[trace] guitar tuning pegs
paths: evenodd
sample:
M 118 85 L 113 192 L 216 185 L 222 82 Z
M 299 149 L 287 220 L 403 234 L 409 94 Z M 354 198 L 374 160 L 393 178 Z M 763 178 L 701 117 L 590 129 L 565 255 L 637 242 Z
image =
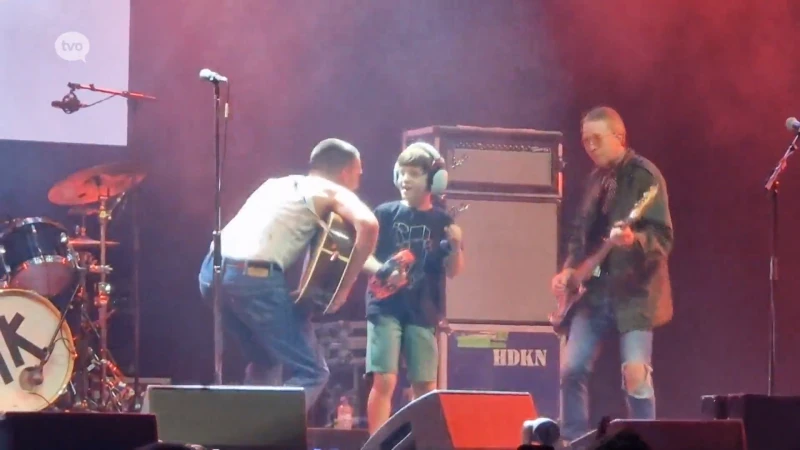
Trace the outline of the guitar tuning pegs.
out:
M 451 169 L 457 168 L 458 167 L 462 165 L 467 161 L 468 157 L 468 155 L 458 158 L 453 154 L 451 158 L 452 160 L 451 165 Z

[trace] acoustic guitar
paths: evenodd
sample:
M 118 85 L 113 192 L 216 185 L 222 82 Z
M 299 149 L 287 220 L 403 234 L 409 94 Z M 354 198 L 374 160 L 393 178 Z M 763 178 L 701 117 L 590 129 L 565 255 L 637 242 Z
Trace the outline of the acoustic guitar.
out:
M 308 305 L 315 315 L 322 315 L 333 314 L 339 310 L 347 299 L 334 304 L 333 300 L 340 288 L 343 276 L 349 264 L 354 248 L 356 232 L 354 227 L 340 216 L 332 212 L 320 224 L 320 228 L 312 240 L 305 260 L 303 272 L 296 295 L 295 304 L 303 306 Z
M 558 309 L 549 315 L 549 320 L 555 332 L 562 335 L 568 331 L 568 324 L 586 290 L 585 283 L 593 277 L 599 276 L 599 267 L 615 245 L 609 239 L 605 239 L 601 247 L 584 260 L 574 271 L 568 280 L 563 294 L 557 295 Z M 626 218 L 622 221 L 624 226 L 629 226 L 640 219 L 646 209 L 650 207 L 658 192 L 658 185 L 652 185 L 643 195 Z

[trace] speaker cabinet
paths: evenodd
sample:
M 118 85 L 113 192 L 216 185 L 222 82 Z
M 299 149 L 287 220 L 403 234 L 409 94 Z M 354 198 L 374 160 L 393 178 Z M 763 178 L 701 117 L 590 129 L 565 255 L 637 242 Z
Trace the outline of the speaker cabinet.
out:
M 447 126 L 437 125 L 403 132 L 403 148 L 414 142 L 424 141 L 434 146 L 445 160 L 449 176 L 448 191 L 491 192 L 518 195 L 561 196 L 561 178 L 563 133 L 555 131 L 468 126 Z
M 520 444 L 523 421 L 536 418 L 537 414 L 533 399 L 530 394 L 518 392 L 442 391 L 437 390 L 420 397 L 404 407 L 388 420 L 365 444 L 362 450 L 390 450 L 412 449 L 416 450 L 497 449 L 516 449 Z
M 446 281 L 445 316 L 451 322 L 476 323 L 500 323 L 549 324 L 548 317 L 555 305 L 550 286 L 553 275 L 557 272 L 559 232 L 559 200 L 554 198 L 516 197 L 474 193 L 466 194 L 447 194 L 447 207 L 459 212 L 455 219 L 463 231 L 467 263 L 461 275 Z
M 711 419 L 739 419 L 743 422 L 749 450 L 794 450 L 800 447 L 796 440 L 790 437 L 794 431 L 800 429 L 800 397 L 792 396 L 773 396 L 750 394 L 733 394 L 729 395 L 710 395 L 701 397 L 701 411 L 704 417 Z
M 635 433 L 653 450 L 747 450 L 744 429 L 742 422 L 737 420 L 713 420 L 705 421 L 675 420 L 622 420 L 618 419 L 610 422 L 605 439 L 621 438 L 620 433 L 624 431 L 629 431 Z M 587 448 L 593 444 L 596 437 L 595 432 L 577 441 L 571 442 L 571 448 L 576 449 Z
M 93 413 L 9 412 L 4 414 L 0 420 L 0 450 L 131 450 L 157 442 L 158 438 L 155 416 L 146 414 L 110 413 Z
M 307 450 L 305 396 L 302 388 L 249 386 L 148 386 L 143 405 L 143 412 L 153 413 L 157 419 L 159 439 L 165 442 L 189 443 L 217 449 L 235 448 L 239 449 L 290 450 Z

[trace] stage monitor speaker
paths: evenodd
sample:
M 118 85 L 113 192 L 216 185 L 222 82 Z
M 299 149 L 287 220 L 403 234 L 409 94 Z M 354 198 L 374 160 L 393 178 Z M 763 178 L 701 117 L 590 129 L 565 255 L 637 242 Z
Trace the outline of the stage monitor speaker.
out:
M 157 419 L 159 439 L 164 442 L 189 443 L 217 449 L 307 450 L 305 396 L 303 388 L 254 386 L 160 386 L 152 385 L 147 388 L 142 411 L 154 414 Z
M 708 420 L 704 421 L 678 420 L 641 420 L 620 419 L 611 421 L 608 427 L 606 438 L 611 438 L 623 431 L 631 431 L 636 434 L 653 450 L 747 450 L 743 425 L 741 421 L 735 420 Z M 595 443 L 596 434 L 592 433 L 580 442 L 573 441 L 570 448 L 577 449 L 586 448 Z
M 367 440 L 362 450 L 391 450 L 412 449 L 416 450 L 499 449 L 516 449 L 521 444 L 521 432 L 524 421 L 538 418 L 533 399 L 528 392 L 461 391 L 436 390 L 422 396 L 406 405 L 394 415 Z
M 744 425 L 749 450 L 794 450 L 800 447 L 796 440 L 787 437 L 796 430 L 800 430 L 800 397 L 794 396 L 769 396 L 761 394 L 730 394 L 728 395 L 709 395 L 701 397 L 701 411 L 704 417 L 711 419 L 741 419 Z
M 0 450 L 131 450 L 158 442 L 156 419 L 153 415 L 124 413 L 33 412 L 6 412 L 0 420 Z

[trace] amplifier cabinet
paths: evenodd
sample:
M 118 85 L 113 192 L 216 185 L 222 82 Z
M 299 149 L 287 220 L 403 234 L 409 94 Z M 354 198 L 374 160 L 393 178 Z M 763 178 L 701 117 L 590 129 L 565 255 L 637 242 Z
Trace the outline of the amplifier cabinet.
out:
M 562 197 L 562 146 L 563 136 L 561 132 L 526 129 L 491 128 L 468 126 L 430 126 L 423 128 L 405 131 L 403 135 L 403 148 L 414 142 L 423 141 L 435 146 L 445 160 L 449 176 L 448 191 L 485 192 Z
M 561 417 L 561 405 L 559 375 L 563 340 L 553 332 L 553 327 L 480 324 L 450 324 L 450 334 L 439 333 L 439 366 L 438 389 L 505 391 L 510 392 L 529 392 L 533 398 L 539 415 L 555 420 Z
M 446 318 L 450 321 L 488 323 L 549 324 L 548 317 L 557 304 L 550 290 L 551 279 L 557 271 L 560 200 L 555 198 L 511 196 L 473 193 L 447 194 L 446 205 L 464 233 L 465 268 L 459 276 L 446 280 L 444 309 Z

